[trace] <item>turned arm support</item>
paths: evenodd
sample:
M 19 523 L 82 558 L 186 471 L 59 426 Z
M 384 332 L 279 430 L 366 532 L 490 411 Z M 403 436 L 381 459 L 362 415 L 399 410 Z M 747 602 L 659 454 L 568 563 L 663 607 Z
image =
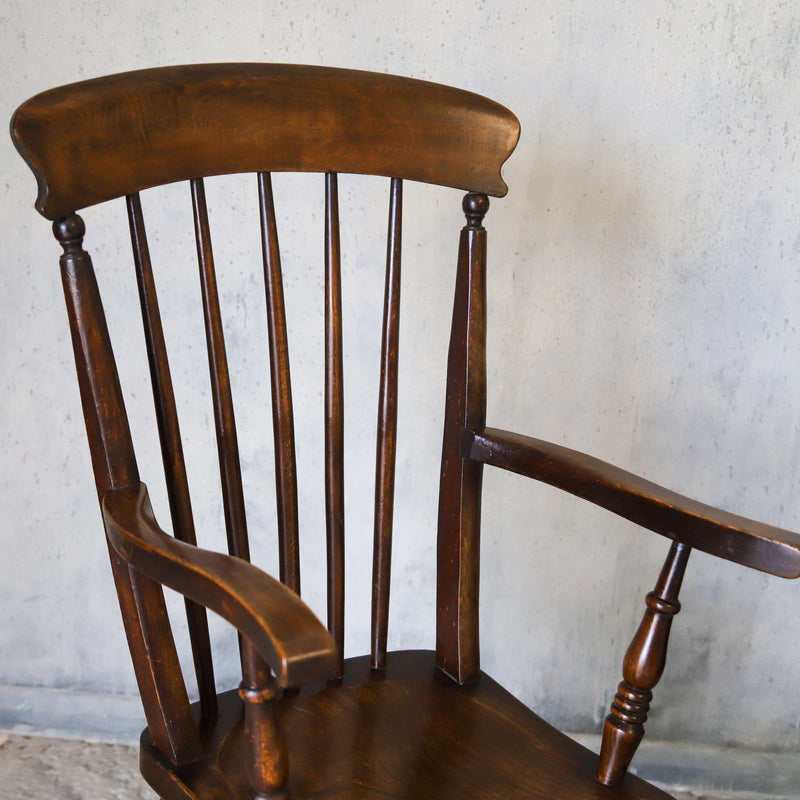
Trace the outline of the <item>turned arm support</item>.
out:
M 274 672 L 277 683 L 282 687 L 295 686 L 332 677 L 337 669 L 336 647 L 326 629 L 299 597 L 278 581 L 241 559 L 195 547 L 173 538 L 159 528 L 153 515 L 145 485 L 140 484 L 107 492 L 102 499 L 103 514 L 108 538 L 115 551 L 137 571 L 217 613 L 237 628 L 253 645 Z
M 619 685 L 608 716 L 605 721 L 597 777 L 599 782 L 608 786 L 616 786 L 622 781 L 645 733 L 644 724 L 647 720 L 654 689 L 661 677 L 665 667 L 671 624 L 681 607 L 678 597 L 691 549 L 685 544 L 673 541 L 656 585 L 646 598 L 646 609 L 640 625 L 629 646 L 623 662 L 623 680 Z
M 502 430 L 483 427 L 479 432 L 463 429 L 460 443 L 462 457 L 481 463 L 499 467 L 542 481 L 596 504 L 643 527 L 674 540 L 655 589 L 647 595 L 645 615 L 627 651 L 623 666 L 623 678 L 605 723 L 597 779 L 606 786 L 620 784 L 642 738 L 654 688 L 664 669 L 672 619 L 680 610 L 678 594 L 691 548 L 782 577 L 793 578 L 800 576 L 800 535 L 742 517 L 687 498 L 610 464 L 565 447 Z
M 463 456 L 482 463 L 500 467 L 549 484 L 601 506 L 643 527 L 715 556 L 786 578 L 800 577 L 800 535 L 736 515 L 690 499 L 603 461 L 558 445 L 499 429 L 486 428 L 479 432 L 463 431 L 461 445 Z

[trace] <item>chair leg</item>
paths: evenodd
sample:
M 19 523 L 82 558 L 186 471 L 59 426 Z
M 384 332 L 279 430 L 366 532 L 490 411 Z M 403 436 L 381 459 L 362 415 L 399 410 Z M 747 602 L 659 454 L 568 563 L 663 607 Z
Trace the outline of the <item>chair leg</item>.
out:
M 691 548 L 681 542 L 673 542 L 655 588 L 646 597 L 647 608 L 641 623 L 627 651 L 623 665 L 623 678 L 605 721 L 597 778 L 599 782 L 608 786 L 616 786 L 623 778 L 644 735 L 644 726 L 652 697 L 652 691 L 662 674 L 665 665 L 669 634 L 673 617 L 680 611 L 679 592 Z

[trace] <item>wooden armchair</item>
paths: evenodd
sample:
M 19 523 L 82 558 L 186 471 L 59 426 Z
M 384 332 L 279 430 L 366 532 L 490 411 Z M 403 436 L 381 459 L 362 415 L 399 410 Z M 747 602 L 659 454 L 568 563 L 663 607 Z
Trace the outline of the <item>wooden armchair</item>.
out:
M 641 738 L 653 689 L 663 669 L 671 619 L 679 611 L 678 592 L 691 547 L 782 577 L 800 576 L 800 536 L 705 507 L 579 452 L 485 426 L 485 292 L 487 195 L 505 195 L 499 168 L 517 144 L 518 122 L 509 111 L 482 97 L 448 87 L 386 75 L 288 65 L 222 64 L 153 69 L 91 80 L 45 92 L 22 104 L 11 123 L 14 142 L 39 181 L 38 211 L 50 220 L 63 252 L 60 262 L 93 467 L 121 609 L 147 720 L 141 743 L 141 771 L 161 798 L 323 798 L 659 800 L 669 796 L 625 771 Z M 526 475 L 589 500 L 672 540 L 667 560 L 624 661 L 623 679 L 607 720 L 600 759 L 551 727 L 479 669 L 478 584 L 481 477 L 485 463 Z M 465 189 L 448 364 L 438 527 L 436 652 L 386 652 L 396 435 L 402 195 L 404 179 Z M 389 221 L 378 412 L 371 655 L 343 660 L 344 605 L 343 370 L 338 189 L 340 171 L 389 177 Z M 202 175 L 256 172 L 260 213 L 270 357 L 281 581 L 249 564 L 249 549 L 232 397 Z M 298 503 L 292 398 L 282 277 L 270 173 L 281 170 L 325 173 L 325 493 L 328 570 L 327 629 L 299 598 Z M 139 191 L 178 180 L 190 183 L 229 555 L 197 547 L 176 407 Z M 139 477 L 123 397 L 79 210 L 125 196 L 174 537 L 160 530 Z M 243 678 L 238 689 L 216 695 L 205 609 L 217 612 L 239 630 Z M 184 594 L 200 700 L 190 705 L 168 619 L 162 585 Z

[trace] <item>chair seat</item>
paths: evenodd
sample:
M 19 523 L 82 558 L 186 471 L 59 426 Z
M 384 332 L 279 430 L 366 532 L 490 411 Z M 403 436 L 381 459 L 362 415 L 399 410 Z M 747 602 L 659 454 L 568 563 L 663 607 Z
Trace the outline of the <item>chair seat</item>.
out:
M 671 800 L 670 796 L 630 774 L 616 790 L 596 783 L 597 756 L 542 720 L 487 675 L 462 687 L 436 670 L 433 653 L 425 651 L 391 652 L 385 671 L 371 671 L 367 656 L 345 661 L 345 676 L 340 685 L 311 688 L 281 701 L 279 714 L 288 745 L 290 764 L 289 783 L 293 800 L 419 800 L 423 798 L 442 800 Z M 142 739 L 142 772 L 156 791 L 166 798 L 189 798 L 196 800 L 249 797 L 246 781 L 241 703 L 236 691 L 221 696 L 221 714 L 213 730 L 205 732 L 205 760 L 176 769 L 153 747 L 145 730 Z

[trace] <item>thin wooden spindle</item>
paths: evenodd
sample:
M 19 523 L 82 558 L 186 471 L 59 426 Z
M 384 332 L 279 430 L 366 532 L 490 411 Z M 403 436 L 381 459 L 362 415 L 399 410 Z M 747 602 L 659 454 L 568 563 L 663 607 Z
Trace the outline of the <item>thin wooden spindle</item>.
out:
M 133 251 L 153 394 L 173 530 L 176 538 L 193 545 L 197 544 L 173 388 L 140 198 L 138 193 L 126 197 Z M 217 716 L 218 710 L 206 609 L 187 599 L 185 606 L 203 719 L 210 720 Z
M 200 274 L 212 394 L 228 547 L 231 554 L 249 561 L 249 550 L 239 455 L 230 382 L 216 280 L 203 179 L 193 179 L 191 183 L 195 230 Z
M 344 471 L 343 466 L 344 412 L 341 283 L 338 193 L 337 174 L 326 173 L 325 248 L 325 353 L 326 361 L 325 384 L 325 486 L 328 575 L 328 628 L 338 648 L 340 668 L 339 675 L 342 670 L 344 634 Z
M 258 179 L 260 212 L 269 340 L 272 407 L 278 523 L 280 580 L 299 595 L 300 581 L 297 480 L 292 397 L 286 320 L 280 254 L 270 173 L 260 173 Z
M 231 554 L 249 561 L 249 545 L 247 534 L 241 472 L 232 398 L 211 243 L 205 194 L 202 179 L 193 179 L 191 186 L 209 362 L 228 545 Z M 245 734 L 250 746 L 248 776 L 253 797 L 282 796 L 280 788 L 285 784 L 287 761 L 280 753 L 285 751 L 275 720 L 273 683 L 269 668 L 250 642 L 240 635 L 239 642 L 243 673 L 241 694 L 245 707 Z
M 402 211 L 402 179 L 392 179 L 390 197 L 385 291 L 382 334 L 376 466 L 372 615 L 371 625 L 372 643 L 371 658 L 372 668 L 385 668 L 387 644 L 396 450 L 400 290 Z

